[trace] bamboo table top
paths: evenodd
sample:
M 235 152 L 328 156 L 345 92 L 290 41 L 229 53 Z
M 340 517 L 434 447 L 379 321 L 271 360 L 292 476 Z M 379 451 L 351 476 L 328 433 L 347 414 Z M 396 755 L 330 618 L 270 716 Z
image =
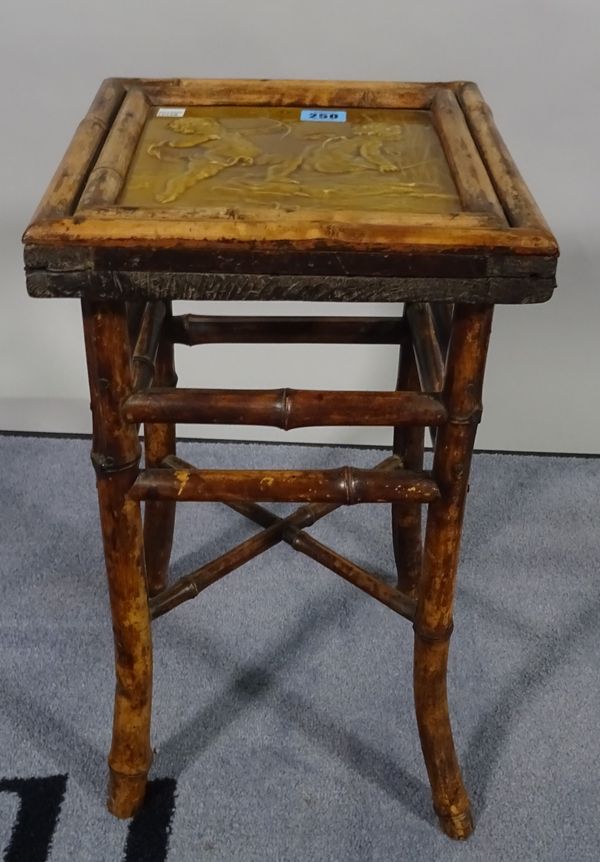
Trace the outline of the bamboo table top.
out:
M 472 83 L 420 84 L 361 82 L 110 79 L 104 82 L 74 137 L 24 237 L 28 291 L 35 296 L 85 296 L 98 298 L 277 299 L 360 301 L 444 300 L 448 301 L 535 302 L 547 300 L 555 287 L 557 244 L 509 154 L 478 88 Z

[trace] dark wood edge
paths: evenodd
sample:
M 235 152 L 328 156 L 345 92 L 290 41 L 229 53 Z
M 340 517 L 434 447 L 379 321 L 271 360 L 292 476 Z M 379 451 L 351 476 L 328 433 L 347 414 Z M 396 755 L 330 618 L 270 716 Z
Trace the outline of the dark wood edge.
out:
M 118 272 L 114 271 L 56 272 L 38 270 L 27 272 L 27 289 L 31 297 L 84 297 L 97 300 L 104 299 L 147 300 L 152 299 L 222 301 L 256 300 L 261 301 L 344 302 L 447 302 L 519 304 L 545 302 L 550 298 L 556 286 L 555 277 L 501 276 L 454 278 L 389 278 L 350 276 L 284 276 L 255 274 Z
M 262 243 L 258 246 L 239 244 L 216 244 L 191 248 L 133 248 L 77 246 L 65 248 L 33 244 L 25 246 L 24 256 L 27 274 L 48 270 L 49 275 L 82 273 L 87 279 L 90 272 L 148 273 L 157 278 L 161 274 L 210 273 L 243 275 L 302 276 L 329 277 L 428 278 L 475 278 L 508 276 L 553 277 L 556 272 L 556 258 L 539 255 L 515 255 L 504 249 L 479 249 L 474 252 L 458 248 L 442 253 L 426 249 L 416 252 L 400 252 L 390 248 L 376 248 L 361 250 L 322 247 L 317 245 L 300 249 L 290 244 Z

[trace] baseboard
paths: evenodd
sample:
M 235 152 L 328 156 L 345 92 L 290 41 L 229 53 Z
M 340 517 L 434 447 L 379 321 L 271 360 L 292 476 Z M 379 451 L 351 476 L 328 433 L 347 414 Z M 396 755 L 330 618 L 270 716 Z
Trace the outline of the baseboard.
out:
M 278 441 L 188 437 L 184 436 L 178 436 L 176 441 L 188 443 L 209 443 L 214 445 L 251 444 L 266 446 L 286 446 L 293 447 L 298 446 L 320 448 L 371 449 L 386 451 L 390 448 L 382 445 L 361 444 L 302 441 Z M 473 451 L 478 454 L 485 454 L 515 456 L 587 459 L 600 459 L 600 453 L 577 453 L 546 451 L 495 449 L 477 448 Z M 91 434 L 58 432 L 0 430 L 0 437 L 34 438 L 49 439 L 68 439 L 91 440 Z M 426 447 L 426 451 L 431 451 L 431 447 Z

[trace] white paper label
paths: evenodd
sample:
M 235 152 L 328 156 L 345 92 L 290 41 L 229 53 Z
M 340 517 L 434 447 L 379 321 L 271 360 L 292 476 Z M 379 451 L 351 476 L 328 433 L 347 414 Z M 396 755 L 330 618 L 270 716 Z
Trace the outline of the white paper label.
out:
M 186 110 L 185 108 L 167 107 L 159 107 L 156 115 L 157 117 L 180 118 L 185 115 Z
M 301 111 L 300 117 L 301 121 L 326 122 L 346 122 L 347 116 L 347 112 L 343 110 L 317 109 L 305 109 Z

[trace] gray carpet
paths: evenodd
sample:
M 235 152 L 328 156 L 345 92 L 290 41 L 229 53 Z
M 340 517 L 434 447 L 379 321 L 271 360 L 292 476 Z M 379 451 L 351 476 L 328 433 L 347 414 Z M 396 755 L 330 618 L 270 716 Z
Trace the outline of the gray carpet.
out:
M 461 564 L 450 674 L 450 694 L 457 744 L 478 826 L 467 844 L 455 844 L 441 834 L 434 822 L 412 707 L 410 624 L 283 544 L 229 576 L 155 624 L 154 776 L 156 793 L 176 793 L 171 825 L 163 811 L 131 826 L 114 820 L 104 810 L 105 758 L 111 732 L 112 645 L 88 441 L 2 437 L 0 441 L 0 842 L 10 862 L 20 858 L 9 846 L 19 807 L 19 780 L 54 778 L 65 792 L 52 828 L 50 861 L 157 860 L 390 862 L 394 860 L 598 860 L 600 856 L 599 632 L 600 628 L 600 460 L 481 454 L 475 457 Z M 181 455 L 203 466 L 302 466 L 371 465 L 382 452 L 329 448 L 182 443 Z M 341 509 L 312 528 L 315 536 L 389 578 L 393 569 L 388 506 Z M 258 529 L 219 504 L 182 504 L 178 511 L 174 571 L 178 576 Z M 164 834 L 154 845 L 143 837 L 154 826 Z

